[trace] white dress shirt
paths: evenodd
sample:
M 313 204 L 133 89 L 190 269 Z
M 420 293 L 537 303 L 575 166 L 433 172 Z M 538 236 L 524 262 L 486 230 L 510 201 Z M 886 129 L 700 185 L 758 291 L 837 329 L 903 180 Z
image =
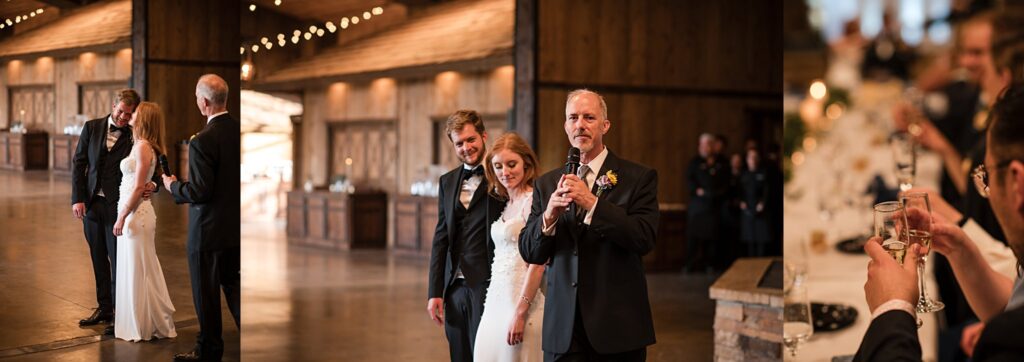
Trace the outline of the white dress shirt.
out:
M 483 176 L 474 175 L 464 181 L 460 187 L 460 194 L 459 199 L 463 206 L 468 209 L 470 203 L 474 194 L 482 182 Z M 465 278 L 461 270 L 461 266 L 459 266 L 456 271 L 455 278 Z M 470 167 L 469 165 L 463 164 L 464 170 L 468 172 L 473 170 L 475 167 Z M 483 167 L 482 165 L 478 165 L 477 167 Z
M 207 123 L 208 123 L 213 119 L 223 114 L 229 113 L 227 111 L 223 111 L 212 115 L 208 116 Z

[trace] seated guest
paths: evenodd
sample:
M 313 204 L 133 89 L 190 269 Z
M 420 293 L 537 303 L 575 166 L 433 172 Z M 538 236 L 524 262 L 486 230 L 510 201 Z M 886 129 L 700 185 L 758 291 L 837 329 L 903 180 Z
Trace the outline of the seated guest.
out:
M 933 228 L 933 247 L 950 259 L 956 278 L 963 288 L 972 309 L 986 325 L 974 348 L 973 361 L 1024 361 L 1024 286 L 1019 276 L 1015 282 L 1011 282 L 988 265 L 972 241 L 956 225 L 940 220 Z M 920 252 L 917 244 L 909 249 L 905 265 L 901 266 L 881 248 L 876 237 L 864 246 L 871 258 L 868 267 L 868 279 L 864 287 L 867 302 L 872 312 L 872 321 L 855 357 L 854 361 L 899 360 L 921 360 L 921 348 L 918 341 L 914 310 L 918 295 L 916 270 L 913 265 Z M 993 107 L 987 137 L 987 144 L 980 195 L 989 199 L 997 219 L 1019 263 L 1024 260 L 1024 84 L 1011 85 Z

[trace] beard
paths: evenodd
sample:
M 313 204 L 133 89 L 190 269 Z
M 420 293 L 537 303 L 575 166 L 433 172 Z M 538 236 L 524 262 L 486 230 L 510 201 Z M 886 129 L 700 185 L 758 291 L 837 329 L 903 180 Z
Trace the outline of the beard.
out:
M 467 165 L 473 166 L 477 166 L 481 162 L 483 150 L 487 149 L 486 148 L 486 144 L 482 144 L 480 148 L 473 153 L 469 155 L 464 155 L 460 153 L 456 152 L 456 157 L 462 162 Z M 472 156 L 476 156 L 475 162 L 470 162 L 469 157 Z

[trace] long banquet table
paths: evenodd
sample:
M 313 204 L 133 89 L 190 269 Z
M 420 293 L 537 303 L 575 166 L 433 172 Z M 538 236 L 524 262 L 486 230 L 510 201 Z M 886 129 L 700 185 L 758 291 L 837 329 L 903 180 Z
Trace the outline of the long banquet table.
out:
M 785 188 L 784 235 L 786 259 L 790 258 L 799 241 L 807 244 L 807 277 L 805 282 L 811 302 L 842 304 L 856 308 L 859 317 L 852 325 L 837 331 L 815 333 L 808 342 L 799 347 L 795 361 L 830 361 L 835 357 L 855 354 L 872 317 L 866 303 L 863 288 L 867 275 L 867 264 L 869 259 L 866 255 L 842 253 L 835 247 L 839 241 L 871 232 L 873 197 L 861 195 L 877 174 L 881 176 L 889 187 L 895 187 L 894 164 L 891 151 L 886 140 L 890 130 L 884 112 L 859 110 L 854 107 L 836 120 L 828 134 L 818 138 L 815 149 L 804 151 L 806 156 L 803 163 L 794 167 L 792 178 Z M 922 152 L 918 156 L 915 186 L 925 186 L 937 189 L 942 170 L 941 158 L 933 154 Z M 937 321 L 934 314 L 921 314 L 924 324 L 919 331 L 924 360 L 936 360 Z M 825 233 L 825 245 L 811 243 L 811 234 L 816 231 Z M 926 277 L 930 297 L 938 298 L 933 277 Z M 927 275 L 931 275 L 929 264 Z

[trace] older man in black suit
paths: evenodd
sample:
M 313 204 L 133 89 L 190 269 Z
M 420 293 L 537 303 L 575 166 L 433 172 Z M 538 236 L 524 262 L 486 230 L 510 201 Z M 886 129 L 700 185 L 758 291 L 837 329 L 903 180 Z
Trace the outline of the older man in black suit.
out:
M 973 350 L 972 361 L 1024 361 L 1024 302 L 1024 280 L 1011 281 L 992 269 L 984 259 L 976 245 L 954 224 L 940 219 L 933 227 L 933 248 L 948 257 L 958 280 L 973 310 L 986 325 Z M 904 266 L 899 266 L 873 238 L 865 247 L 872 259 L 868 267 L 868 280 L 864 287 L 867 301 L 872 311 L 873 318 L 854 360 L 858 361 L 897 360 L 921 360 L 921 349 L 918 341 L 913 308 L 918 299 L 917 276 L 913 263 L 919 252 L 916 244 L 909 252 Z M 1019 263 L 1024 260 L 1024 85 L 1015 85 L 1007 89 L 1003 97 L 993 106 L 987 137 L 988 146 L 982 167 L 976 175 L 978 193 L 989 200 L 998 221 Z
M 223 288 L 227 305 L 236 323 L 236 327 L 240 326 L 240 206 L 239 183 L 240 151 L 240 123 L 227 113 L 228 85 L 221 77 L 209 73 L 199 79 L 195 94 L 198 108 L 207 119 L 207 125 L 189 141 L 189 181 L 180 181 L 174 176 L 163 176 L 164 184 L 171 191 L 176 203 L 189 203 L 188 261 L 194 302 L 200 328 L 194 350 L 174 356 L 177 361 L 220 360 L 223 354 L 222 323 L 220 293 Z
M 526 262 L 533 264 L 550 263 L 547 270 L 548 285 L 543 328 L 543 347 L 546 361 L 591 361 L 596 360 L 641 361 L 646 359 L 646 346 L 655 343 L 655 338 L 645 275 L 641 258 L 653 249 L 658 225 L 657 174 L 655 170 L 619 158 L 604 146 L 603 137 L 611 127 L 605 102 L 599 94 L 582 88 L 568 94 L 564 127 L 571 144 L 581 150 L 580 167 L 577 174 L 562 175 L 562 168 L 549 172 L 536 180 L 531 214 L 519 240 L 519 250 Z

